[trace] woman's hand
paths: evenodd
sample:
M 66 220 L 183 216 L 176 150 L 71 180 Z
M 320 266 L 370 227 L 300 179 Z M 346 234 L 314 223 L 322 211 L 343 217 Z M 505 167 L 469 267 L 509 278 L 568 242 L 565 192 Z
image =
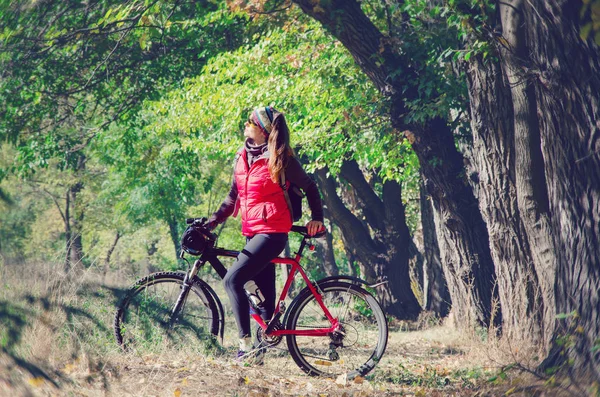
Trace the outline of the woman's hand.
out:
M 324 229 L 324 227 L 323 222 L 314 220 L 310 220 L 306 225 L 309 236 L 313 236 L 319 232 Z

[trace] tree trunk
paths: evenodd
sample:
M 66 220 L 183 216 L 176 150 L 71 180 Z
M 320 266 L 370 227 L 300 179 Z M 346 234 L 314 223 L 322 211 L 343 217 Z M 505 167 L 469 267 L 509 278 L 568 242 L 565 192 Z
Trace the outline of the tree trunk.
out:
M 531 269 L 525 268 L 536 276 L 532 284 L 537 284 L 534 292 L 539 295 L 538 302 L 532 302 L 531 313 L 539 313 L 529 317 L 539 324 L 540 340 L 547 352 L 554 327 L 555 311 L 554 284 L 557 259 L 550 223 L 549 202 L 544 171 L 545 167 L 542 155 L 540 132 L 534 86 L 522 67 L 521 61 L 528 59 L 525 32 L 523 28 L 524 18 L 524 0 L 518 0 L 511 3 L 500 3 L 499 8 L 503 35 L 508 45 L 501 50 L 504 74 L 510 87 L 513 110 L 514 143 L 515 157 L 515 179 L 518 209 L 521 216 L 528 243 L 531 248 L 530 258 L 523 258 L 534 265 Z
M 591 40 L 583 42 L 580 37 L 579 13 L 581 2 L 560 0 L 553 1 L 531 0 L 523 5 L 523 24 L 527 46 L 527 72 L 533 82 L 540 134 L 540 139 L 548 196 L 550 220 L 557 257 L 555 284 L 556 309 L 558 313 L 578 313 L 573 319 L 578 328 L 567 330 L 578 339 L 565 358 L 570 357 L 579 374 L 592 373 L 600 379 L 600 357 L 598 350 L 600 335 L 600 129 L 600 50 Z M 565 329 L 561 327 L 554 330 L 554 338 L 559 338 Z M 539 252 L 546 252 L 544 244 Z
M 350 244 L 345 238 L 343 233 L 341 233 L 342 242 L 344 246 L 344 248 L 348 262 L 348 275 L 353 276 L 359 277 L 360 278 L 364 278 L 361 274 L 357 274 L 355 268 L 356 263 L 357 265 L 357 260 L 355 256 L 350 248 Z
M 78 199 L 78 193 L 82 190 L 83 184 L 79 182 L 70 187 L 68 192 L 69 200 L 71 207 L 69 225 L 70 223 L 70 266 L 76 268 L 83 269 L 83 251 L 82 230 L 84 214 L 83 208 L 80 204 L 80 199 Z
M 80 270 L 84 268 L 82 260 L 83 258 L 83 250 L 82 231 L 84 215 L 84 208 L 78 195 L 83 188 L 83 184 L 80 180 L 70 185 L 66 193 L 65 210 L 63 216 L 63 220 L 65 224 L 66 253 L 65 268 L 66 274 L 74 267 Z M 78 154 L 77 163 L 75 170 L 75 178 L 80 177 L 81 171 L 85 170 L 86 158 L 84 155 Z
M 404 99 L 418 99 L 418 93 L 413 90 L 404 91 L 403 87 L 409 87 L 408 81 L 419 78 L 400 51 L 394 51 L 390 43 L 363 12 L 359 3 L 354 0 L 334 0 L 319 3 L 317 8 L 311 0 L 294 0 L 304 12 L 322 23 L 349 51 L 357 63 L 382 93 L 391 99 L 391 123 L 397 131 L 403 131 L 410 137 L 413 148 L 419 159 L 427 189 L 432 198 L 440 223 L 436 229 L 439 234 L 438 239 L 454 308 L 460 324 L 477 323 L 487 327 L 494 316 L 497 322 L 500 318 L 500 312 L 492 313 L 492 303 L 497 297 L 494 269 L 489 249 L 488 235 L 472 191 L 466 186 L 463 174 L 462 159 L 455 147 L 451 130 L 443 120 L 436 119 L 428 122 L 426 126 L 406 125 L 403 120 L 406 109 Z
M 379 199 L 378 211 L 382 211 L 382 217 L 376 219 L 387 219 L 381 227 L 387 227 L 388 233 L 377 230 L 376 234 L 386 236 L 386 241 L 373 239 L 369 231 L 364 225 L 343 203 L 336 191 L 336 184 L 331 176 L 327 177 L 327 169 L 319 169 L 315 174 L 331 219 L 339 226 L 352 253 L 364 267 L 367 274 L 365 278 L 369 283 L 384 278 L 389 282 L 378 288 L 378 295 L 384 307 L 388 313 L 402 319 L 415 319 L 420 311 L 420 307 L 410 287 L 410 280 L 408 270 L 408 245 L 405 239 L 408 235 L 408 227 L 405 232 L 400 224 L 406 226 L 399 188 L 398 184 L 388 183 L 383 186 L 383 201 Z M 371 195 L 372 189 L 365 194 L 355 184 L 362 184 L 361 177 L 364 181 L 364 175 L 358 170 L 360 174 L 351 173 L 346 169 L 346 177 L 353 180 L 352 184 L 357 193 Z M 353 165 L 350 170 L 356 171 Z
M 120 232 L 118 230 L 115 235 L 115 239 L 114 239 L 112 244 L 108 251 L 104 262 L 103 277 L 104 278 L 105 278 L 110 266 L 110 260 L 119 240 L 122 236 Z
M 498 289 L 503 318 L 503 334 L 507 337 L 523 341 L 533 346 L 543 341 L 545 300 L 541 292 L 538 280 L 538 270 L 535 268 L 529 241 L 518 204 L 519 189 L 517 185 L 520 178 L 514 174 L 523 173 L 522 165 L 518 165 L 518 157 L 514 145 L 515 138 L 513 106 L 511 100 L 510 90 L 504 83 L 502 72 L 497 62 L 490 60 L 484 61 L 475 56 L 469 64 L 467 71 L 467 80 L 470 97 L 471 124 L 473 136 L 472 156 L 471 161 L 473 169 L 470 180 L 477 187 L 480 210 L 485 220 L 490 238 L 491 253 L 495 264 L 498 283 Z
M 421 182 L 420 195 L 421 221 L 423 232 L 423 301 L 423 306 L 425 310 L 433 312 L 440 318 L 446 317 L 449 313 L 451 301 L 450 296 L 444 275 L 441 261 L 434 220 L 433 210 L 430 198 L 426 196 L 423 185 Z
M 408 248 L 409 268 L 409 272 L 412 290 L 420 304 L 421 308 L 425 308 L 424 301 L 424 293 L 423 284 L 424 280 L 423 276 L 424 266 L 424 257 L 412 239 L 410 239 Z
M 71 269 L 71 254 L 72 236 L 70 220 L 70 213 L 71 209 L 70 200 L 70 191 L 67 191 L 65 195 L 65 208 L 63 218 L 65 229 L 65 253 L 64 272 L 68 275 Z
M 175 257 L 178 261 L 181 250 L 180 239 L 180 234 L 178 224 L 177 217 L 171 216 L 168 222 L 169 232 L 174 247 L 175 253 Z
M 336 263 L 333 246 L 333 237 L 331 233 L 331 226 L 330 226 L 324 239 L 317 239 L 316 241 L 320 249 L 322 255 L 323 261 L 323 266 L 326 276 L 336 276 L 340 273 L 338 267 Z M 328 214 L 325 214 L 325 217 L 329 218 Z
M 487 327 L 492 324 L 499 325 L 501 318 L 499 308 L 495 303 L 498 299 L 494 265 L 490 254 L 488 234 L 476 200 L 465 178 L 462 158 L 455 147 L 452 135 L 447 125 L 441 120 L 434 120 L 426 130 L 420 130 L 412 137 L 413 147 L 419 159 L 427 193 L 432 197 L 432 202 L 435 212 L 436 228 L 442 261 L 453 305 L 453 312 L 456 317 L 458 324 Z

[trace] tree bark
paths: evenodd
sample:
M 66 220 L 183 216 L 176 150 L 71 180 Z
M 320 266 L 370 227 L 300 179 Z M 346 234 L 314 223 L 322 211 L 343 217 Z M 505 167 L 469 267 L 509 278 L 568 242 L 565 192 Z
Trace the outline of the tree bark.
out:
M 70 234 L 69 251 L 70 249 L 70 266 L 83 269 L 83 252 L 82 229 L 83 225 L 84 211 L 80 203 L 78 196 L 83 187 L 83 183 L 79 182 L 71 186 L 68 191 L 69 201 L 71 207 L 69 224 Z
M 65 229 L 65 253 L 64 272 L 68 275 L 71 269 L 71 252 L 72 236 L 70 218 L 71 207 L 70 200 L 70 191 L 65 192 L 65 207 L 64 211 L 63 218 Z
M 488 234 L 474 195 L 466 180 L 462 157 L 455 148 L 454 141 L 447 125 L 441 120 L 432 120 L 428 129 L 417 131 L 412 139 L 415 152 L 419 158 L 425 187 L 432 200 L 435 213 L 435 223 L 444 271 L 452 302 L 452 308 L 458 324 L 467 325 L 471 327 L 497 325 L 501 323 L 501 313 L 498 303 L 498 295 L 494 265 L 491 257 Z
M 475 56 L 469 64 L 467 71 L 467 80 L 470 97 L 471 124 L 473 136 L 472 156 L 471 160 L 474 170 L 470 179 L 477 187 L 480 210 L 485 220 L 490 238 L 491 253 L 495 264 L 500 302 L 503 316 L 503 332 L 504 336 L 535 345 L 544 340 L 544 313 L 547 307 L 538 281 L 538 271 L 535 267 L 529 240 L 518 203 L 519 189 L 517 185 L 520 178 L 515 174 L 524 172 L 515 152 L 515 120 L 510 89 L 504 82 L 502 71 L 498 63 L 492 60 L 485 61 Z
M 573 365 L 580 374 L 589 373 L 600 379 L 600 354 L 594 348 L 600 338 L 600 132 L 600 50 L 591 39 L 585 42 L 580 39 L 579 2 L 567 0 L 544 1 L 532 0 L 523 5 L 523 25 L 528 57 L 524 66 L 533 83 L 538 119 L 551 225 L 557 257 L 555 280 L 556 313 L 578 313 L 572 320 L 580 328 L 566 330 L 577 337 L 576 343 L 563 358 L 573 358 Z M 554 330 L 554 339 L 559 338 L 565 330 L 562 326 Z
M 344 248 L 348 262 L 348 275 L 352 276 L 356 276 L 360 278 L 364 278 L 364 276 L 360 274 L 357 274 L 355 269 L 355 265 L 357 262 L 357 260 L 355 256 L 350 248 L 350 244 L 345 238 L 343 233 L 341 233 L 342 242 L 344 246 Z
M 531 248 L 528 258 L 524 258 L 525 262 L 531 262 L 534 266 L 525 269 L 533 274 L 532 283 L 538 296 L 537 302 L 532 302 L 531 313 L 539 313 L 529 317 L 539 324 L 539 331 L 534 328 L 530 332 L 539 332 L 543 348 L 547 351 L 554 327 L 555 313 L 554 284 L 557 260 L 550 222 L 548 194 L 544 171 L 545 167 L 542 155 L 540 132 L 534 86 L 522 67 L 528 55 L 524 26 L 524 0 L 519 0 L 499 4 L 499 10 L 502 27 L 502 34 L 507 44 L 501 51 L 504 74 L 509 85 L 512 99 L 515 161 L 515 183 L 517 191 L 517 203 L 528 244 Z
M 169 232 L 174 248 L 175 252 L 175 256 L 179 261 L 179 255 L 181 251 L 180 239 L 180 235 L 178 223 L 176 216 L 172 215 L 168 222 Z
M 434 313 L 441 318 L 446 317 L 450 310 L 451 300 L 444 274 L 442 265 L 435 227 L 433 209 L 430 198 L 426 195 L 423 184 L 421 182 L 420 193 L 421 222 L 423 231 L 423 300 L 423 308 Z
M 331 226 L 327 227 L 327 233 L 324 239 L 316 239 L 318 246 L 319 244 L 320 249 L 323 259 L 323 266 L 326 276 L 336 276 L 340 273 L 338 267 L 336 263 L 333 246 L 333 237 L 331 233 Z M 325 217 L 329 218 L 326 209 L 325 211 Z
M 365 278 L 369 283 L 386 278 L 388 282 L 378 288 L 378 295 L 384 307 L 388 313 L 402 319 L 413 319 L 417 317 L 420 311 L 420 307 L 410 287 L 410 280 L 408 270 L 408 254 L 406 240 L 403 244 L 401 240 L 409 234 L 406 226 L 406 233 L 397 226 L 405 224 L 403 206 L 399 211 L 397 202 L 402 207 L 399 185 L 388 184 L 384 185 L 383 194 L 384 198 L 383 202 L 378 198 L 380 206 L 385 207 L 382 213 L 386 218 L 387 233 L 377 232 L 387 237 L 386 241 L 373 239 L 368 228 L 346 207 L 336 192 L 337 187 L 333 178 L 327 175 L 327 169 L 319 169 L 315 174 L 331 219 L 338 225 L 347 243 L 347 247 L 362 265 L 361 269 L 365 272 Z M 360 179 L 360 175 L 350 175 L 350 179 L 356 178 Z M 396 201 L 395 205 L 390 202 L 391 196 Z M 384 206 L 387 201 L 388 205 Z

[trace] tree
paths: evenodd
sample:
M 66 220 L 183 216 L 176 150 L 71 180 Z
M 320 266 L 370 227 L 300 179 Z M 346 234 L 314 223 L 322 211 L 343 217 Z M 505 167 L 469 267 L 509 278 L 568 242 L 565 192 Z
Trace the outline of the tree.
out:
M 359 262 L 367 281 L 373 283 L 386 279 L 387 283 L 378 288 L 378 295 L 387 313 L 403 319 L 415 319 L 421 310 L 420 306 L 411 288 L 408 263 L 408 249 L 411 239 L 405 217 L 405 209 L 401 197 L 400 184 L 394 180 L 383 183 L 381 199 L 368 184 L 356 161 L 348 161 L 342 165 L 340 176 L 350 183 L 363 203 L 363 214 L 366 219 L 363 223 L 343 202 L 337 192 L 337 184 L 326 168 L 318 169 L 316 173 L 323 199 L 333 222 L 341 229 L 349 249 Z
M 449 313 L 451 306 L 451 300 L 446 281 L 444 275 L 443 266 L 441 261 L 434 217 L 434 211 L 430 199 L 425 192 L 424 186 L 420 188 L 420 209 L 423 238 L 423 246 L 422 250 L 423 254 L 423 308 L 436 314 L 439 318 L 443 318 Z
M 600 147 L 594 137 L 598 132 L 597 121 L 600 115 L 600 49 L 590 38 L 584 42 L 580 36 L 579 3 L 574 1 L 518 2 L 499 6 L 504 42 L 502 63 L 503 71 L 511 87 L 516 148 L 524 144 L 523 151 L 531 150 L 531 160 L 526 157 L 523 162 L 534 177 L 526 179 L 518 206 L 524 212 L 530 244 L 540 261 L 534 261 L 538 277 L 543 280 L 543 292 L 551 309 L 556 305 L 555 313 L 577 313 L 577 322 L 583 331 L 581 337 L 569 352 L 576 368 L 593 372 L 600 377 L 600 358 L 595 351 L 600 335 L 600 261 L 600 236 L 598 232 L 600 213 L 600 173 L 592 171 L 600 169 Z M 562 327 L 554 328 L 547 316 L 545 324 L 555 340 L 565 331 Z M 548 274 L 555 275 L 554 281 L 545 279 Z M 554 284 L 554 288 L 548 287 L 548 283 Z
M 427 68 L 419 69 L 419 63 L 411 61 L 409 52 L 402 48 L 395 48 L 399 40 L 393 40 L 391 30 L 386 37 L 367 16 L 357 1 L 332 1 L 315 3 L 311 1 L 294 1 L 304 12 L 317 20 L 346 47 L 362 70 L 373 82 L 382 94 L 390 100 L 390 116 L 393 127 L 409 139 L 420 163 L 427 191 L 431 196 L 440 221 L 437 231 L 446 277 L 457 318 L 462 323 L 489 325 L 500 320 L 500 313 L 492 312 L 492 303 L 497 295 L 494 265 L 490 254 L 488 234 L 473 193 L 466 183 L 462 157 L 455 148 L 451 126 L 446 122 L 447 115 L 436 113 L 410 117 L 410 103 L 422 100 L 418 70 L 426 74 Z M 435 87 L 429 87 L 424 93 L 435 93 Z M 396 26 L 402 34 L 401 23 Z
M 9 2 L 0 2 L 0 13 L 3 23 L 0 51 L 0 116 L 0 139 L 13 143 L 18 149 L 17 161 L 7 171 L 26 178 L 52 163 L 60 171 L 70 169 L 77 175 L 83 173 L 90 154 L 89 148 L 98 136 L 117 123 L 127 138 L 127 131 L 137 129 L 141 121 L 137 116 L 144 101 L 157 98 L 162 90 L 186 76 L 196 75 L 206 59 L 224 49 L 232 49 L 244 43 L 256 27 L 244 14 L 228 12 L 224 4 L 207 1 L 191 2 L 135 1 L 124 4 L 118 1 L 105 0 L 93 3 L 47 1 L 28 4 Z M 83 254 L 82 227 L 86 211 L 80 200 L 86 189 L 83 178 L 79 177 L 67 189 L 63 213 L 67 253 L 66 267 L 79 262 Z M 168 207 L 172 200 L 162 202 L 164 211 L 151 213 L 167 220 L 174 244 L 178 245 L 180 231 L 176 222 L 182 211 Z M 161 196 L 165 192 L 178 193 L 177 189 L 166 187 L 149 193 Z M 137 153 L 125 152 L 127 156 L 137 159 Z

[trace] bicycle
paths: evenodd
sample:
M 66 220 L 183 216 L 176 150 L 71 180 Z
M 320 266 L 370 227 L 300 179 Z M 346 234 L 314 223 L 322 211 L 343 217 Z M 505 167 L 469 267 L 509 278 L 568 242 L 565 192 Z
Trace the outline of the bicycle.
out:
M 330 277 L 314 282 L 310 281 L 300 263 L 305 248 L 314 249 L 311 239 L 324 236 L 325 232 L 309 237 L 306 227 L 293 225 L 291 231 L 303 236 L 300 246 L 294 257 L 275 258 L 271 264 L 291 265 L 291 269 L 278 300 L 273 318 L 266 322 L 253 309 L 250 316 L 258 323 L 257 336 L 261 348 L 274 348 L 286 337 L 287 349 L 297 365 L 309 375 L 335 377 L 345 373 L 349 379 L 359 376 L 363 376 L 373 369 L 380 360 L 386 349 L 388 333 L 386 317 L 382 308 L 374 296 L 366 290 L 366 284 L 363 280 L 347 276 Z M 137 281 L 118 305 L 114 323 L 114 330 L 117 343 L 124 349 L 163 342 L 190 343 L 191 338 L 223 338 L 224 326 L 224 311 L 218 296 L 208 283 L 198 277 L 199 270 L 208 262 L 220 277 L 224 277 L 227 271 L 218 257 L 237 258 L 238 251 L 216 247 L 217 237 L 203 226 L 206 218 L 190 218 L 187 222 L 200 239 L 198 248 L 187 248 L 187 253 L 198 257 L 187 272 L 160 272 L 151 274 Z M 285 299 L 298 272 L 306 285 L 292 301 L 286 311 Z M 185 259 L 183 249 L 180 257 Z

